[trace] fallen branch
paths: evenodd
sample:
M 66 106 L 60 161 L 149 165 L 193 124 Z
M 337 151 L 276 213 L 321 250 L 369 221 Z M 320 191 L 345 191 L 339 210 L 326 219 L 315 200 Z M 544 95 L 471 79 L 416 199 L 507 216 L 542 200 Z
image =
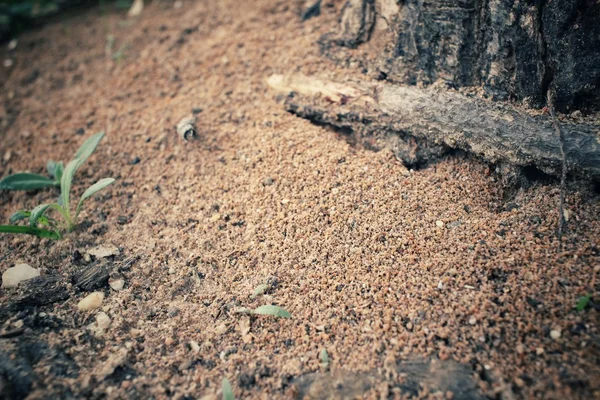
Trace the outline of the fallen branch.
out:
M 344 130 L 351 130 L 361 140 L 376 148 L 391 148 L 401 160 L 409 164 L 419 163 L 453 148 L 465 150 L 493 163 L 506 163 L 522 167 L 533 166 L 548 174 L 558 176 L 562 174 L 563 160 L 567 157 L 572 168 L 570 172 L 592 177 L 600 177 L 600 143 L 598 139 L 600 127 L 592 124 L 575 124 L 557 121 L 564 138 L 564 156 L 561 150 L 561 140 L 556 135 L 551 118 L 545 115 L 533 115 L 511 106 L 465 95 L 445 88 L 431 87 L 424 89 L 412 86 L 401 86 L 378 82 L 355 82 L 341 83 L 300 75 L 289 76 L 273 75 L 267 79 L 268 86 L 287 95 L 285 106 L 288 111 L 321 124 L 328 124 Z

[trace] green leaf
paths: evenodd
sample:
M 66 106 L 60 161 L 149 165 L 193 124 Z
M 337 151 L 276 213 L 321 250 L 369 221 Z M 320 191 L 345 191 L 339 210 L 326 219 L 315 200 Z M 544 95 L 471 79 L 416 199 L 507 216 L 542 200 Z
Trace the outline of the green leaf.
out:
M 326 370 L 328 369 L 330 364 L 330 360 L 327 352 L 324 348 L 320 351 L 319 358 L 320 359 L 322 368 Z
M 49 207 L 50 207 L 56 204 L 47 203 L 49 204 L 42 204 L 35 207 L 31 212 L 30 216 L 30 220 L 29 222 L 31 227 L 35 227 L 38 221 L 43 215 Z
M 235 400 L 235 399 L 231 385 L 228 379 L 227 378 L 223 378 L 222 385 L 222 399 L 225 400 Z
M 72 181 L 75 173 L 79 165 L 79 160 L 74 158 L 65 168 L 63 174 L 61 178 L 61 193 L 59 203 L 68 213 L 70 209 L 69 206 L 69 200 Z
M 74 170 L 76 170 L 84 163 L 95 150 L 97 146 L 100 141 L 104 136 L 104 132 L 99 132 L 86 140 L 80 147 L 74 156 L 74 160 L 78 160 L 78 163 Z
M 55 239 L 55 240 L 63 238 L 59 231 L 52 231 L 29 226 L 2 225 L 0 225 L 0 233 L 26 234 L 27 234 L 43 238 Z
M 9 190 L 30 190 L 41 189 L 54 186 L 55 182 L 48 178 L 37 174 L 29 173 L 15 173 L 0 180 L 0 189 Z
M 252 299 L 253 299 L 263 294 L 269 289 L 269 285 L 265 284 L 260 284 L 255 288 L 253 294 L 249 297 Z
M 282 308 L 278 306 L 272 305 L 263 305 L 253 310 L 253 314 L 264 315 L 272 315 L 277 317 L 290 318 L 291 318 L 291 314 L 289 312 Z
M 326 364 L 328 365 L 330 361 L 329 358 L 327 351 L 323 348 L 320 353 L 319 355 L 320 361 L 321 359 L 322 364 Z
M 116 180 L 112 178 L 105 178 L 100 180 L 88 188 L 83 194 L 80 199 L 77 207 L 76 216 L 79 214 L 82 205 L 85 200 L 109 185 Z
M 64 165 L 63 162 L 58 162 L 56 165 L 54 172 L 54 179 L 57 184 L 61 184 L 60 183 L 64 169 Z
M 10 224 L 14 225 L 17 222 L 24 219 L 29 218 L 32 212 L 24 210 L 20 210 L 12 214 L 9 220 Z
M 587 294 L 589 295 L 579 297 L 578 301 L 577 301 L 575 309 L 578 311 L 583 311 L 588 305 L 591 299 L 591 295 Z

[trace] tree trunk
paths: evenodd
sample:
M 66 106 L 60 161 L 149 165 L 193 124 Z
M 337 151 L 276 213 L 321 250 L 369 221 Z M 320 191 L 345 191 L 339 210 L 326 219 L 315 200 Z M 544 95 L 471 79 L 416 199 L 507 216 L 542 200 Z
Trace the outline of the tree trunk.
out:
M 354 132 L 365 142 L 376 147 L 391 147 L 399 158 L 411 165 L 439 155 L 451 148 L 463 149 L 494 163 L 506 163 L 520 167 L 533 166 L 549 174 L 560 175 L 565 157 L 569 172 L 600 178 L 600 124 L 594 115 L 585 117 L 580 113 L 594 113 L 600 109 L 600 2 L 588 0 L 505 1 L 501 0 L 348 0 L 340 12 L 339 25 L 318 41 L 324 55 L 363 74 L 361 80 L 332 82 L 324 77 L 282 76 L 269 78 L 269 85 L 288 94 L 286 109 L 318 123 L 328 124 Z M 553 94 L 555 108 L 562 112 L 575 112 L 568 120 L 554 121 L 544 108 L 549 93 Z

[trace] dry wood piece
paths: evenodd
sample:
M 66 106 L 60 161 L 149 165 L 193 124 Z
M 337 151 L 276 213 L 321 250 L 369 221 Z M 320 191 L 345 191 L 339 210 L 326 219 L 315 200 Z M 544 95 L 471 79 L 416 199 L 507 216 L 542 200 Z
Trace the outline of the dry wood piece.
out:
M 507 104 L 496 103 L 477 97 L 469 97 L 457 92 L 435 87 L 423 89 L 412 86 L 400 86 L 378 82 L 359 82 L 339 83 L 301 75 L 290 76 L 272 75 L 266 82 L 275 90 L 288 94 L 285 104 L 287 110 L 317 123 L 328 124 L 355 133 L 364 142 L 376 147 L 389 147 L 405 162 L 410 164 L 426 161 L 428 157 L 439 155 L 446 148 L 462 149 L 494 163 L 507 163 L 521 167 L 533 166 L 549 174 L 560 176 L 563 162 L 559 139 L 556 135 L 550 118 L 545 115 L 531 115 Z M 582 175 L 596 177 L 600 176 L 600 126 L 589 124 L 575 124 L 559 122 L 564 139 L 564 150 L 570 171 Z
M 38 306 L 50 304 L 67 299 L 69 295 L 66 285 L 61 276 L 51 275 L 44 275 L 29 280 L 24 283 L 24 293 L 12 304 L 13 308 L 18 309 L 24 306 Z
M 108 282 L 109 276 L 112 269 L 112 264 L 100 263 L 92 265 L 74 275 L 73 280 L 76 287 L 84 291 L 90 291 L 100 287 L 106 286 Z

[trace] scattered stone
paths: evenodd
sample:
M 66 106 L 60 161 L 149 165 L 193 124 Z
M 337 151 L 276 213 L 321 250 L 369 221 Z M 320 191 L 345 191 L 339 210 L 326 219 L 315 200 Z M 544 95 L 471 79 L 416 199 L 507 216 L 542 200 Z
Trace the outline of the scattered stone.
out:
M 543 347 L 538 347 L 540 348 L 536 348 L 536 355 L 541 356 L 545 351 Z
M 550 337 L 555 340 L 558 340 L 561 336 L 561 331 L 559 330 L 551 330 L 550 333 Z
M 20 319 L 20 320 L 15 321 L 13 324 L 13 326 L 17 329 L 18 329 L 22 328 L 24 324 L 23 320 Z
M 194 108 L 192 108 L 192 114 L 195 115 L 200 114 L 203 110 L 202 108 L 198 107 Z
M 108 257 L 113 256 L 119 255 L 120 253 L 119 249 L 115 246 L 111 244 L 106 244 L 108 245 L 103 245 L 97 246 L 87 251 L 87 254 L 96 258 L 96 259 L 100 259 Z
M 212 215 L 209 220 L 210 222 L 214 222 L 218 221 L 221 217 L 222 216 L 218 213 L 217 213 L 213 215 Z
M 174 344 L 174 342 L 175 342 L 173 338 L 169 337 L 168 336 L 165 340 L 165 344 L 166 346 L 170 346 Z
M 112 290 L 119 291 L 123 289 L 125 284 L 125 280 L 121 277 L 116 277 L 112 278 L 112 276 L 109 280 L 109 286 L 110 286 Z
M 134 157 L 130 162 L 131 165 L 136 165 L 140 163 L 141 161 L 142 160 L 138 157 Z
M 173 306 L 169 306 L 167 310 L 168 317 L 172 318 L 173 317 L 177 316 L 179 314 L 179 310 L 177 307 Z
M 197 132 L 195 124 L 196 124 L 196 117 L 185 117 L 178 123 L 176 128 L 179 137 L 186 141 L 196 138 L 196 132 Z
M 99 312 L 96 317 L 96 321 L 98 328 L 104 330 L 108 329 L 111 323 L 111 319 L 110 318 L 105 312 Z
M 264 187 L 265 186 L 269 186 L 273 185 L 275 181 L 274 180 L 273 178 L 269 177 L 270 178 L 265 178 L 262 183 Z
M 523 345 L 522 344 L 518 344 L 516 347 L 516 350 L 518 354 L 524 354 L 525 350 Z
M 24 281 L 40 276 L 39 270 L 33 268 L 27 264 L 18 264 L 8 269 L 3 273 L 2 278 L 2 288 L 10 288 L 17 287 L 20 282 Z
M 192 352 L 197 353 L 200 351 L 200 347 L 198 343 L 199 342 L 194 341 L 190 341 L 189 344 L 192 351 Z
M 100 292 L 93 292 L 80 301 L 77 306 L 80 311 L 86 311 L 93 310 L 99 308 L 102 304 L 104 297 L 104 293 Z
M 468 322 L 469 322 L 470 325 L 475 325 L 477 322 L 477 320 L 474 316 L 470 318 Z
M 442 220 L 437 220 L 436 222 L 436 226 L 440 228 L 443 228 L 444 226 L 444 222 L 440 221 Z

